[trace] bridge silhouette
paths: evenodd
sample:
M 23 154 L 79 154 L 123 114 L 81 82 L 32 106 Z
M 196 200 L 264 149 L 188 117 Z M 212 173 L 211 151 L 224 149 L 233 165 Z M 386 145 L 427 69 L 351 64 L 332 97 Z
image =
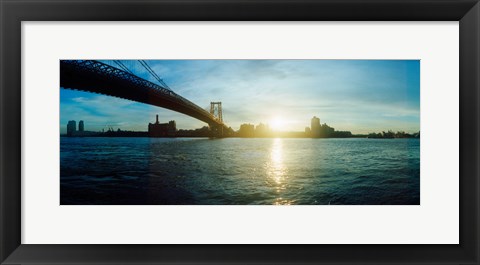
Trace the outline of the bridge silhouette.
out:
M 159 85 L 139 77 L 130 72 L 125 71 L 104 63 L 93 60 L 60 60 L 60 86 L 66 89 L 85 91 L 121 98 L 164 108 L 179 112 L 207 123 L 210 127 L 214 136 L 221 137 L 225 135 L 228 131 L 227 125 L 223 123 L 222 117 L 220 112 L 217 117 L 212 113 L 205 110 L 194 103 L 170 90 L 166 84 L 162 82 L 165 86 Z M 216 104 L 219 102 L 212 102 Z

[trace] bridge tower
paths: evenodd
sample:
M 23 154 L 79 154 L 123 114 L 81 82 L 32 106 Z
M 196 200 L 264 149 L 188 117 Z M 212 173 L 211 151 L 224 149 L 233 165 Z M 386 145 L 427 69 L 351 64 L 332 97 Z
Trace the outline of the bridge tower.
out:
M 219 122 L 223 123 L 222 112 L 222 103 L 220 102 L 211 102 L 210 110 L 210 114 L 212 114 Z
M 212 114 L 219 123 L 222 124 L 222 125 L 210 125 L 210 127 L 214 136 L 217 137 L 223 137 L 223 125 L 222 108 L 222 103 L 220 102 L 211 102 L 210 110 L 210 114 Z

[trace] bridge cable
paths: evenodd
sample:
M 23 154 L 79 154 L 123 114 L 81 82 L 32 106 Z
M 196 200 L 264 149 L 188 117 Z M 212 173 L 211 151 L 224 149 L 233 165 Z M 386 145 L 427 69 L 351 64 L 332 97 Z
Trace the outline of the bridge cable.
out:
M 156 80 L 162 85 L 166 88 L 170 90 L 172 89 L 161 79 L 147 63 L 146 61 L 142 60 L 138 60 L 141 64 Z
M 113 60 L 114 64 L 115 63 L 123 70 L 133 75 L 134 75 L 133 72 L 128 69 L 121 61 L 117 60 Z
M 148 71 L 152 74 L 152 76 L 159 81 L 161 81 L 161 79 L 153 70 L 147 63 L 145 60 L 139 60 L 139 61 L 144 67 Z
M 160 79 L 160 78 L 147 63 L 143 60 L 138 60 L 145 69 L 158 81 L 162 84 L 163 82 L 164 81 Z
M 120 62 L 116 60 L 112 60 L 113 64 L 114 63 L 124 71 L 131 73 L 129 72 L 131 71 L 127 71 L 126 67 Z

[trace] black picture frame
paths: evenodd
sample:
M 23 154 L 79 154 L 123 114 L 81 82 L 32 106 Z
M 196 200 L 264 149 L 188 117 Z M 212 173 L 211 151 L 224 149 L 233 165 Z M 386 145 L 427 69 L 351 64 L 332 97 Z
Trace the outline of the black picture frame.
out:
M 478 169 L 479 153 L 479 137 L 480 9 L 479 0 L 263 0 L 140 0 L 96 0 L 0 0 L 1 31 L 0 78 L 0 129 L 0 190 L 0 264 L 7 264 L 182 264 L 388 264 L 479 264 L 479 173 Z M 238 20 L 263 21 L 418 21 L 459 21 L 460 31 L 460 218 L 460 244 L 456 245 L 226 245 L 21 245 L 21 159 L 22 155 L 21 128 L 21 21 L 147 21 L 151 20 L 191 21 L 234 21 Z

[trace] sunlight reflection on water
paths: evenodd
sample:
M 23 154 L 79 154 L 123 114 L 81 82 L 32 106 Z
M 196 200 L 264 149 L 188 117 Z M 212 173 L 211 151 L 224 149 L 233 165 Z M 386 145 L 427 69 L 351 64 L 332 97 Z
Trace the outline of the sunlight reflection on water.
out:
M 279 205 L 287 205 L 291 204 L 291 200 L 286 200 L 281 197 L 283 190 L 287 189 L 288 181 L 288 174 L 287 176 L 288 168 L 284 165 L 283 160 L 284 153 L 283 148 L 283 140 L 280 138 L 275 138 L 272 143 L 270 154 L 270 159 L 267 165 L 267 176 L 273 180 L 273 184 L 277 194 L 274 204 Z
M 61 204 L 129 204 L 246 205 L 275 204 L 280 205 L 333 204 L 419 204 L 420 192 L 420 141 L 416 139 L 290 139 L 278 138 L 252 139 L 230 138 L 225 139 L 151 138 L 74 138 L 62 137 L 60 157 Z

